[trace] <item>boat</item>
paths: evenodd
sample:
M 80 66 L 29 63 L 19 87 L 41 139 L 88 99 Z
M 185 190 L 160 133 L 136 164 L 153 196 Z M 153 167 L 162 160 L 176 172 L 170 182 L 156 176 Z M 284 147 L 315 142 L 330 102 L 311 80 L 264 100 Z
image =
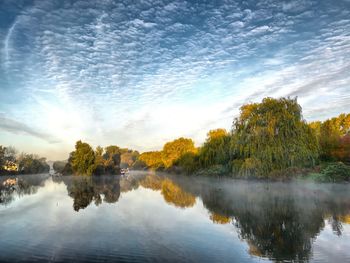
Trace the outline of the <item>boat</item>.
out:
M 124 169 L 125 168 L 121 169 L 121 175 L 125 175 L 129 173 L 129 169 L 128 168 Z

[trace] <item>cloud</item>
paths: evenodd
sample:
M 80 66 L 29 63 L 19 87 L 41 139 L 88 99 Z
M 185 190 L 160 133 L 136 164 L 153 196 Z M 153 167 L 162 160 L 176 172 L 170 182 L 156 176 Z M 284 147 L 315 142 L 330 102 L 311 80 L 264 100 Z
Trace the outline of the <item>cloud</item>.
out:
M 23 123 L 11 119 L 4 116 L 4 114 L 0 114 L 0 129 L 11 133 L 20 134 L 25 134 L 39 138 L 46 141 L 50 143 L 59 143 L 60 141 L 50 135 L 40 131 L 38 131 L 30 127 Z
M 24 116 L 66 142 L 81 137 L 99 144 L 112 143 L 124 145 L 133 143 L 144 149 L 158 147 L 165 139 L 178 134 L 193 135 L 195 140 L 202 141 L 208 129 L 216 125 L 230 128 L 233 117 L 242 103 L 261 100 L 264 96 L 298 96 L 309 118 L 330 116 L 317 101 L 333 105 L 332 114 L 346 110 L 341 94 L 349 95 L 349 78 L 345 73 L 349 69 L 350 45 L 349 33 L 350 23 L 345 1 L 337 3 L 304 0 L 290 1 L 265 0 L 254 3 L 250 1 L 227 1 L 221 4 L 199 2 L 195 4 L 184 1 L 103 1 L 98 5 L 83 0 L 77 1 L 38 1 L 13 10 L 14 18 L 6 25 L 0 25 L 0 35 L 3 45 L 3 54 L 9 54 L 2 63 L 6 63 L 6 72 L 0 72 L 0 83 L 7 81 L 0 89 L 7 99 L 13 97 L 16 103 L 11 104 L 3 97 L 0 110 L 14 118 Z

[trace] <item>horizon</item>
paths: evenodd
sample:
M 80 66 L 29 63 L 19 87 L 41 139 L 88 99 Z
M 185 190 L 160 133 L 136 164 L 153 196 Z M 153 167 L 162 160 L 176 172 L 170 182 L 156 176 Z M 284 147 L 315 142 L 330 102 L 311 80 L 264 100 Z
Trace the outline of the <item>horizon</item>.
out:
M 155 3 L 141 2 L 136 4 L 130 1 L 102 1 L 98 3 L 82 1 L 24 1 L 4 0 L 0 5 L 0 145 L 16 147 L 20 151 L 36 153 L 50 160 L 66 160 L 77 140 L 85 141 L 94 146 L 106 146 L 112 144 L 142 152 L 160 149 L 165 142 L 181 137 L 193 138 L 197 146 L 203 143 L 209 130 L 219 128 L 230 130 L 234 117 L 238 115 L 240 105 L 251 102 L 259 102 L 265 97 L 297 97 L 307 121 L 322 120 L 348 112 L 350 101 L 350 0 L 324 1 L 299 0 L 293 1 L 238 1 L 233 3 L 224 1 L 219 4 L 185 1 L 159 1 Z

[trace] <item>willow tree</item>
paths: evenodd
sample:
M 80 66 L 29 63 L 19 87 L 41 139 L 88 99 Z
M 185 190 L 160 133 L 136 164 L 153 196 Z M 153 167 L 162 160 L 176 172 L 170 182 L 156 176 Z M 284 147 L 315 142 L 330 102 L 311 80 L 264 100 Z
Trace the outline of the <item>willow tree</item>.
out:
M 230 160 L 230 151 L 229 153 L 231 136 L 225 129 L 217 129 L 215 130 L 210 130 L 207 135 L 207 138 L 204 144 L 200 149 L 199 154 L 199 160 L 201 167 L 208 167 L 214 165 L 227 165 Z
M 234 120 L 233 127 L 233 140 L 232 150 L 236 160 L 234 161 L 235 167 L 241 174 L 266 175 L 272 171 L 277 170 L 281 170 L 290 167 L 298 167 L 313 166 L 318 156 L 318 146 L 315 134 L 302 118 L 302 110 L 296 99 L 284 98 L 276 99 L 270 98 L 266 98 L 260 103 L 254 103 L 243 105 L 240 109 L 240 116 Z

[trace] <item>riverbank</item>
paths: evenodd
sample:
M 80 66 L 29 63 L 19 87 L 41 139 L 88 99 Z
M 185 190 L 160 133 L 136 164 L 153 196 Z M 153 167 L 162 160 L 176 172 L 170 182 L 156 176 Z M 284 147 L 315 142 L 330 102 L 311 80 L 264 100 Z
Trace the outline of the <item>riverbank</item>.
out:
M 260 176 L 245 174 L 234 173 L 227 168 L 226 166 L 222 165 L 216 165 L 205 169 L 201 169 L 193 173 L 185 173 L 189 176 L 195 176 L 226 177 L 238 179 L 249 179 L 266 180 L 287 181 L 293 179 L 298 179 L 309 180 L 319 182 L 350 182 L 350 165 L 345 164 L 341 162 L 324 162 L 320 164 L 311 168 L 291 167 L 278 171 L 273 171 L 266 175 Z M 171 167 L 170 169 L 164 170 L 158 170 L 158 171 L 170 173 L 175 174 L 184 174 L 185 172 L 179 167 Z

